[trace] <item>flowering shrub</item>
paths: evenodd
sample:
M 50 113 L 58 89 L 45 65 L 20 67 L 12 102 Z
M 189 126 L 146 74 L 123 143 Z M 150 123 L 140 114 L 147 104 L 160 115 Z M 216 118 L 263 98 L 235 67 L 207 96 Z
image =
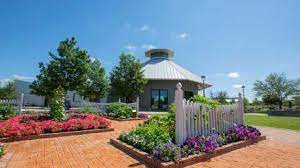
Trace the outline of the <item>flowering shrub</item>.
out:
M 227 144 L 230 143 L 239 141 L 244 140 L 250 139 L 254 139 L 261 135 L 260 131 L 254 127 L 241 125 L 242 126 L 235 126 L 230 129 L 224 133 L 225 135 L 225 141 Z
M 153 153 L 154 157 L 159 158 L 163 161 L 178 161 L 182 156 L 186 152 L 184 152 L 183 148 L 181 148 L 173 143 L 172 142 L 170 139 L 168 142 L 164 144 L 160 144 L 156 147 L 154 148 Z
M 211 152 L 219 146 L 217 141 L 218 135 L 219 134 L 213 134 L 213 135 L 205 137 L 203 136 L 198 136 L 190 138 L 189 138 L 184 142 L 183 146 L 187 146 L 188 152 L 188 154 L 193 154 L 203 152 L 207 152 L 205 153 Z
M 153 151 L 153 155 L 157 158 L 163 161 L 177 161 L 181 158 L 196 154 L 213 152 L 217 148 L 226 144 L 243 140 L 254 139 L 260 136 L 261 134 L 258 129 L 250 126 L 246 126 L 240 125 L 242 126 L 235 126 L 230 129 L 224 133 L 220 134 L 216 133 L 209 136 L 198 136 L 189 138 L 184 142 L 182 146 L 178 147 L 170 141 L 166 143 L 157 145 Z
M 149 118 L 149 115 L 144 113 L 139 113 L 138 116 L 138 118 L 147 119 Z
M 27 137 L 30 135 L 37 135 L 46 133 L 50 133 L 81 130 L 92 129 L 103 128 L 110 127 L 111 121 L 105 118 L 95 115 L 90 114 L 88 115 L 81 114 L 69 115 L 67 120 L 63 122 L 59 122 L 50 120 L 51 116 L 47 114 L 38 114 L 34 115 L 22 115 L 12 118 L 0 123 L 0 137 L 4 137 L 17 138 Z

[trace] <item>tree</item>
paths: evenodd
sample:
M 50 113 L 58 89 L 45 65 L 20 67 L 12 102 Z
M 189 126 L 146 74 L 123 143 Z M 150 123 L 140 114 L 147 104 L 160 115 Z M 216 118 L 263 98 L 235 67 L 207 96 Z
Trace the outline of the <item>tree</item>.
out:
M 216 99 L 219 103 L 224 104 L 228 104 L 227 100 L 228 98 L 228 93 L 225 91 L 219 91 L 215 93 L 214 99 Z
M 126 102 L 132 102 L 139 94 L 143 92 L 144 88 L 144 86 L 147 82 L 141 69 L 142 67 L 140 62 L 132 55 L 128 53 L 122 53 L 119 58 L 119 65 L 113 68 L 112 72 L 110 73 L 110 77 L 111 93 L 113 97 L 117 97 L 125 99 Z
M 9 82 L 4 86 L 0 88 L 0 99 L 15 99 L 17 96 L 16 89 L 16 85 L 15 81 L 11 81 Z
M 264 103 L 261 101 L 256 97 L 255 97 L 251 104 L 255 106 L 256 105 L 262 105 Z
M 37 95 L 44 96 L 49 99 L 50 109 L 50 114 L 54 120 L 63 120 L 64 116 L 64 110 L 61 106 L 64 104 L 60 102 L 63 101 L 63 97 L 68 90 L 73 91 L 78 91 L 82 89 L 88 78 L 89 66 L 90 60 L 87 51 L 80 49 L 77 45 L 76 39 L 73 37 L 60 42 L 57 50 L 57 54 L 49 52 L 50 57 L 52 58 L 49 64 L 39 63 L 40 72 L 41 73 L 37 75 L 37 79 L 31 84 L 32 93 Z
M 287 79 L 285 74 L 283 73 L 270 73 L 264 81 L 260 81 L 258 80 L 254 83 L 254 87 L 253 89 L 256 93 L 257 96 L 262 97 L 262 98 L 264 102 L 268 102 L 274 104 L 278 104 L 280 109 L 282 109 L 282 106 L 283 102 L 287 97 L 300 94 L 300 87 L 299 89 L 300 83 L 300 79 L 294 80 L 289 80 Z
M 300 96 L 297 96 L 293 97 L 293 104 L 296 106 L 300 107 Z
M 83 87 L 79 92 L 79 94 L 85 97 L 89 98 L 89 100 L 94 101 L 96 101 L 106 96 L 109 87 L 109 83 L 107 78 L 106 77 L 105 69 L 104 68 L 100 61 L 98 59 L 94 59 L 96 60 L 91 61 L 89 66 L 88 79 Z

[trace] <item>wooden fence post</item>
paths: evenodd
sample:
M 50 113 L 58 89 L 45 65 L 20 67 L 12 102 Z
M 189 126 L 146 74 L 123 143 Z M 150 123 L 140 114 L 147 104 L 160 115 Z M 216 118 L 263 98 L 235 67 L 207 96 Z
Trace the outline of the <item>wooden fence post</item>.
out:
M 24 97 L 24 93 L 21 93 L 21 94 L 18 105 L 18 114 L 21 114 L 22 110 Z
M 176 112 L 176 116 L 175 120 L 176 124 L 176 135 L 175 139 L 177 144 L 180 145 L 184 143 L 186 136 L 186 117 L 184 112 L 183 103 L 183 92 L 181 88 L 182 88 L 182 84 L 180 83 L 179 82 L 176 86 L 175 96 Z
M 244 101 L 242 97 L 242 95 L 243 94 L 239 93 L 239 109 L 241 117 L 240 115 L 240 121 L 241 123 L 239 124 L 244 124 Z

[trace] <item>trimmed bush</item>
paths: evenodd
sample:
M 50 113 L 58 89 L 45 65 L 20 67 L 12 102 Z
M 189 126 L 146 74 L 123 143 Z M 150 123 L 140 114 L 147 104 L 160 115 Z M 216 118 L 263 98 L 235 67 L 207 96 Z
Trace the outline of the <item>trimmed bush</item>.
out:
M 14 107 L 10 106 L 0 106 L 0 109 L 1 119 L 6 119 L 11 118 L 16 116 L 16 109 Z
M 133 109 L 126 104 L 120 103 L 113 103 L 109 105 L 106 110 L 107 115 L 111 117 L 118 118 L 130 118 L 131 116 L 132 110 Z

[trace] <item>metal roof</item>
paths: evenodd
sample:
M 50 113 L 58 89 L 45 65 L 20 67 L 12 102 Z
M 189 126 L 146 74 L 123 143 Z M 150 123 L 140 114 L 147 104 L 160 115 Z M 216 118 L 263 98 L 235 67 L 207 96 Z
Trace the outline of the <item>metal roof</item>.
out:
M 154 57 L 142 64 L 142 69 L 144 72 L 145 78 L 149 80 L 183 80 L 192 81 L 200 84 L 203 85 L 202 79 L 198 76 L 180 66 L 169 59 L 170 58 L 164 57 Z M 205 82 L 205 88 L 208 87 L 213 86 Z

